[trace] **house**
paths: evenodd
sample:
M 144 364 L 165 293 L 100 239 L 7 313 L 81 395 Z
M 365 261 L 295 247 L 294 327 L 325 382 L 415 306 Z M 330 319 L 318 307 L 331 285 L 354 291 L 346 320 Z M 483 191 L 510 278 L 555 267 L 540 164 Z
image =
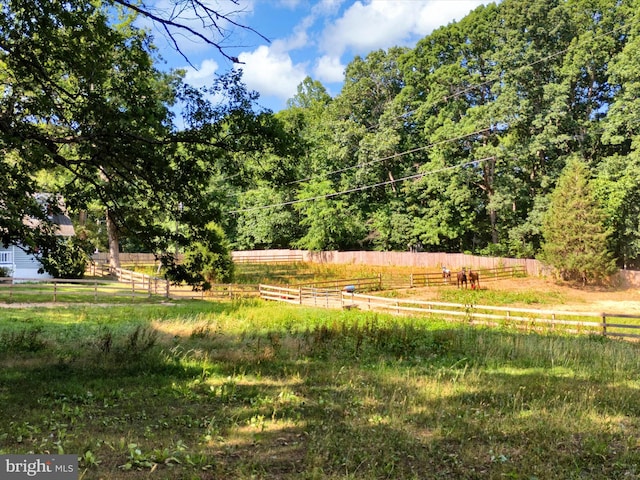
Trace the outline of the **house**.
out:
M 36 255 L 27 253 L 18 245 L 9 245 L 6 249 L 0 243 L 0 268 L 6 271 L 11 278 L 18 279 L 37 279 L 52 278 L 48 273 L 38 273 L 41 264 Z M 56 235 L 63 237 L 75 236 L 75 231 L 70 218 L 65 213 L 49 215 L 52 222 L 58 226 Z M 49 196 L 45 194 L 39 194 L 36 198 L 44 205 Z M 64 204 L 60 201 L 61 210 L 64 212 Z M 26 224 L 34 224 L 33 220 L 28 220 Z

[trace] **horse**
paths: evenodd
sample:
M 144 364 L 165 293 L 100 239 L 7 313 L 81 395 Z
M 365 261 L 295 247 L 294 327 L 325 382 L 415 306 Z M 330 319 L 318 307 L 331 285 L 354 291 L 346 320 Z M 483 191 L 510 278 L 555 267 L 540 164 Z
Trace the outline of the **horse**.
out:
M 479 273 L 475 272 L 470 269 L 468 275 L 472 290 L 473 289 L 480 289 L 479 277 Z
M 450 283 L 451 277 L 451 271 L 447 268 L 443 266 L 442 269 L 442 273 L 443 283 Z
M 465 269 L 463 268 L 462 270 L 457 273 L 457 285 L 459 289 L 464 283 L 464 288 L 467 288 L 467 275 Z

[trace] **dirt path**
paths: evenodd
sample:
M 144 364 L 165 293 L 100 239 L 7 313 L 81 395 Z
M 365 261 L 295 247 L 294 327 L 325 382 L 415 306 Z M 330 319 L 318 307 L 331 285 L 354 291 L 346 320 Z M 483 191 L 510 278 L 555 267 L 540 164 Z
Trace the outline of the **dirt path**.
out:
M 548 279 L 529 278 L 517 279 L 517 282 L 505 281 L 494 282 L 489 287 L 499 289 L 508 289 L 512 291 L 523 291 L 542 290 L 553 294 L 561 301 L 549 306 L 549 309 L 583 311 L 640 314 L 640 288 L 615 288 L 593 287 L 577 288 L 567 285 L 560 285 Z

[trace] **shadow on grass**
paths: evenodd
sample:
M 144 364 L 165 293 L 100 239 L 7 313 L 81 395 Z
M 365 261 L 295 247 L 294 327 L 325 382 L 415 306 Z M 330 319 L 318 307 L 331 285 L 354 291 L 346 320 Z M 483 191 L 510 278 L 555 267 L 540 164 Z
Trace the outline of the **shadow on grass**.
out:
M 198 315 L 207 311 L 204 304 L 195 310 L 151 311 L 146 318 L 126 321 L 127 312 L 111 312 L 117 321 L 102 312 L 84 311 L 82 337 L 76 324 L 33 318 L 28 327 L 44 326 L 31 343 L 5 337 L 0 359 L 0 400 L 4 408 L 0 421 L 0 453 L 58 451 L 78 453 L 89 478 L 147 478 L 153 471 L 162 478 L 435 478 L 622 478 L 637 475 L 640 429 L 640 397 L 636 378 L 640 370 L 636 345 L 591 338 L 576 338 L 446 326 L 374 316 L 340 316 L 323 322 L 235 332 L 209 328 Z M 215 306 L 215 314 L 226 314 L 240 307 Z M 172 334 L 171 322 L 178 324 L 179 334 Z

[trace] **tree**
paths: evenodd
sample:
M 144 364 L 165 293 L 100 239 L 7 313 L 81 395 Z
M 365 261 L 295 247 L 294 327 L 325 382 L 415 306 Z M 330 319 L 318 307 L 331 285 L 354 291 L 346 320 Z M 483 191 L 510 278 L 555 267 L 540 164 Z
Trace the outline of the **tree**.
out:
M 178 283 L 185 282 L 198 288 L 209 290 L 213 283 L 227 283 L 232 280 L 234 272 L 234 266 L 227 240 L 223 230 L 213 222 L 206 224 L 203 235 L 198 235 L 185 251 L 183 264 L 171 264 L 167 272 L 167 277 Z
M 42 267 L 39 269 L 39 273 L 46 272 L 55 278 L 66 278 L 77 279 L 83 277 L 90 259 L 90 255 L 92 251 L 91 246 L 88 242 L 83 240 L 78 237 L 72 237 L 68 238 L 58 238 L 55 244 L 44 249 L 37 254 Z
M 328 179 L 306 183 L 299 194 L 299 202 L 293 206 L 300 212 L 301 218 L 300 224 L 305 228 L 306 234 L 294 244 L 299 248 L 314 250 L 322 250 L 345 249 L 353 248 L 364 235 L 364 227 L 358 211 L 350 208 L 344 197 L 337 196 Z
M 636 269 L 640 267 L 640 158 L 637 150 L 626 156 L 617 155 L 606 159 L 599 165 L 598 172 L 594 187 L 596 194 L 606 213 L 606 226 L 612 230 L 612 234 L 609 238 L 611 248 L 617 259 L 619 267 L 626 269 Z
M 39 171 L 57 172 L 60 192 L 71 210 L 81 211 L 98 202 L 107 214 L 111 250 L 118 252 L 117 237 L 133 239 L 171 264 L 175 259 L 167 253 L 171 247 L 198 240 L 196 234 L 206 235 L 205 224 L 221 216 L 220 202 L 212 202 L 208 183 L 220 160 L 280 144 L 271 115 L 255 109 L 256 93 L 246 91 L 239 71 L 220 76 L 202 91 L 184 84 L 179 73 L 164 74 L 154 67 L 154 50 L 147 33 L 132 26 L 135 15 L 114 16 L 113 4 L 129 7 L 138 14 L 143 14 L 139 2 L 78 0 L 63 2 L 9 0 L 0 11 L 0 177 L 0 233 L 3 244 L 20 244 L 33 251 L 55 245 L 54 229 L 34 197 L 41 187 L 36 178 Z M 180 100 L 186 127 L 179 131 L 174 124 L 170 107 Z M 175 230 L 175 221 L 190 228 L 189 236 Z M 24 225 L 25 216 L 36 219 L 37 230 Z M 185 2 L 194 8 L 202 2 Z
M 542 248 L 541 260 L 552 266 L 563 280 L 580 280 L 584 286 L 588 281 L 601 279 L 615 271 L 615 262 L 607 248 L 607 238 L 609 233 L 604 227 L 604 217 L 602 209 L 597 203 L 589 179 L 589 171 L 585 162 L 572 157 L 563 171 L 552 194 L 550 205 L 544 220 L 543 229 L 544 242 Z
M 235 247 L 239 249 L 250 249 L 287 248 L 292 238 L 296 238 L 296 231 L 300 230 L 296 216 L 290 206 L 281 204 L 287 203 L 282 194 L 274 189 L 264 186 L 243 192 L 238 199 L 239 210 L 237 222 Z

